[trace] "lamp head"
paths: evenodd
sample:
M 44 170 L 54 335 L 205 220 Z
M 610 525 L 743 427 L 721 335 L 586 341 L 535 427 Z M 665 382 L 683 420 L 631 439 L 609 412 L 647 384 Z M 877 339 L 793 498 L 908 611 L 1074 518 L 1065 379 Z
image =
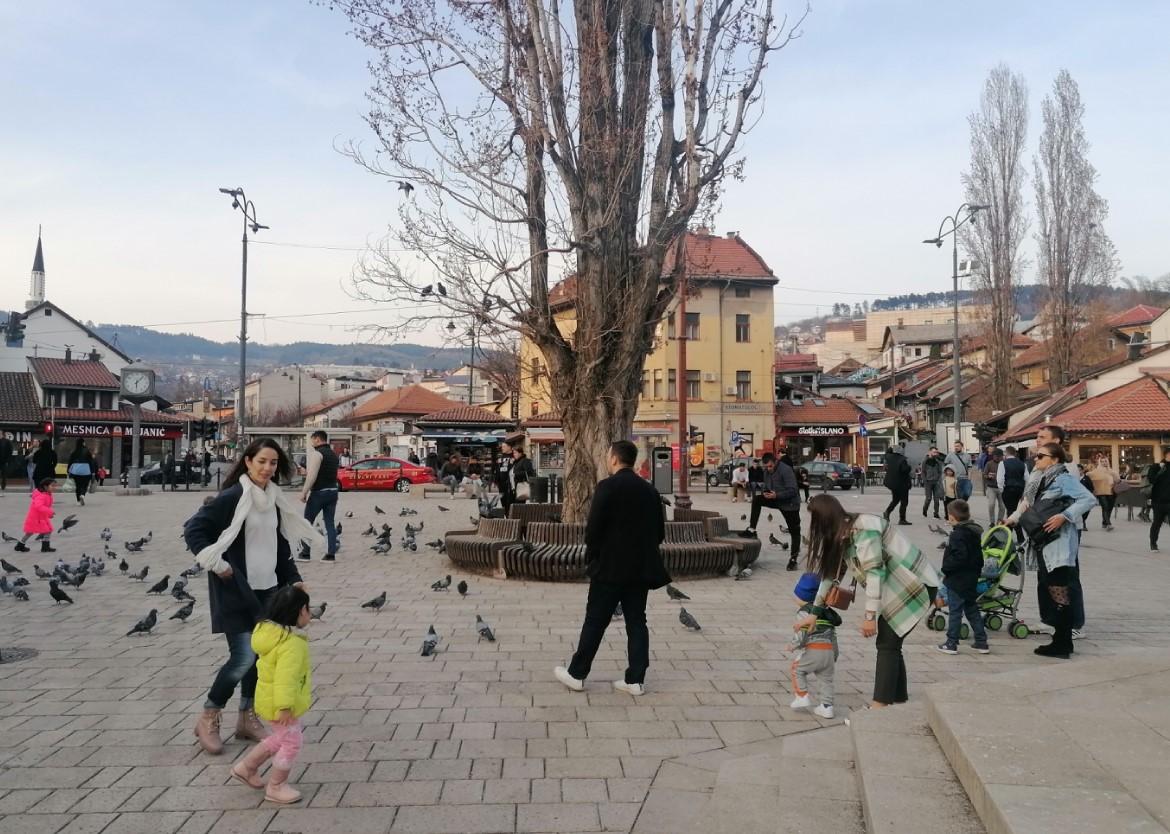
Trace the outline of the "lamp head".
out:
M 453 321 L 449 321 L 446 327 L 447 331 L 453 334 L 456 329 L 456 326 Z
M 928 244 L 932 244 L 939 248 L 943 245 L 943 241 L 941 237 L 935 237 L 937 238 L 927 239 L 922 241 L 923 243 Z

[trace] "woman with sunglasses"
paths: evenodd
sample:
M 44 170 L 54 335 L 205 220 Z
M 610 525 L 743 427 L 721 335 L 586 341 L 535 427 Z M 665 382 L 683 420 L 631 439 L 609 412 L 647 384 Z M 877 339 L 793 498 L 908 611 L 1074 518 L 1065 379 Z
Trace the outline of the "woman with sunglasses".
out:
M 1037 548 L 1034 544 L 1038 565 L 1037 591 L 1041 620 L 1054 628 L 1053 638 L 1050 644 L 1034 649 L 1037 655 L 1067 659 L 1072 654 L 1073 604 L 1071 587 L 1078 584 L 1080 533 L 1076 519 L 1096 506 L 1096 499 L 1065 466 L 1069 458 L 1063 447 L 1055 443 L 1041 445 L 1034 457 L 1036 470 L 1041 473 L 1036 504 L 1065 498 L 1069 504 L 1060 512 L 1054 513 L 1042 524 L 1045 537 Z M 1023 510 L 1019 510 L 1005 522 L 1011 526 L 1018 523 Z

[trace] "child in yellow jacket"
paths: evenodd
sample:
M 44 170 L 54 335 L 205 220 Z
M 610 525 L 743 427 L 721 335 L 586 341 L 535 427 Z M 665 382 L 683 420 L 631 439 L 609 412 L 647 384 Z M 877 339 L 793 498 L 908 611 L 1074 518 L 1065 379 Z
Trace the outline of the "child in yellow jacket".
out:
M 231 769 L 232 777 L 254 788 L 264 788 L 267 801 L 281 804 L 296 803 L 302 794 L 287 783 L 289 773 L 303 744 L 303 730 L 299 719 L 307 710 L 311 701 L 311 677 L 309 648 L 306 635 L 301 631 L 311 620 L 309 595 L 300 586 L 287 586 L 278 590 L 270 599 L 266 618 L 256 626 L 252 636 L 252 647 L 258 656 L 257 667 L 258 680 L 255 694 L 254 709 L 259 716 L 272 724 L 270 735 L 265 738 Z M 258 777 L 258 769 L 270 758 L 274 761 L 267 785 Z

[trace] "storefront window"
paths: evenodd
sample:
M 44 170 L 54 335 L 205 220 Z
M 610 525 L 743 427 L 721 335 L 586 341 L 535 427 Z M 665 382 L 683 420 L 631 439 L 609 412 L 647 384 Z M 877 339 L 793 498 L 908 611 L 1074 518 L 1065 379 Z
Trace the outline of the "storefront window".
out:
M 1078 448 L 1078 462 L 1087 467 L 1095 463 L 1098 456 L 1103 454 L 1107 459 L 1111 459 L 1113 455 L 1113 447 L 1110 445 L 1080 445 Z
M 1125 475 L 1132 471 L 1138 475 L 1144 473 L 1147 468 L 1154 463 L 1154 452 L 1155 448 L 1152 444 L 1130 445 L 1122 444 L 1119 449 L 1119 457 L 1118 468 L 1120 473 Z
M 562 442 L 543 442 L 536 445 L 539 451 L 538 468 L 542 470 L 549 469 L 564 469 L 565 465 L 565 444 Z
M 890 440 L 886 438 L 870 437 L 869 442 L 869 452 L 868 467 L 881 467 L 883 464 L 883 458 L 890 444 Z

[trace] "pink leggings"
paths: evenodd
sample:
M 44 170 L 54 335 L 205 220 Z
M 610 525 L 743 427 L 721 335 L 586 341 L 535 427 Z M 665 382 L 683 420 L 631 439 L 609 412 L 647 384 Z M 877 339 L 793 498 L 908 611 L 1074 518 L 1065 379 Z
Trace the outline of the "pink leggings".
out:
M 300 721 L 295 721 L 287 727 L 277 724 L 270 724 L 270 734 L 259 745 L 271 754 L 274 768 L 282 770 L 290 770 L 303 744 L 303 729 Z

